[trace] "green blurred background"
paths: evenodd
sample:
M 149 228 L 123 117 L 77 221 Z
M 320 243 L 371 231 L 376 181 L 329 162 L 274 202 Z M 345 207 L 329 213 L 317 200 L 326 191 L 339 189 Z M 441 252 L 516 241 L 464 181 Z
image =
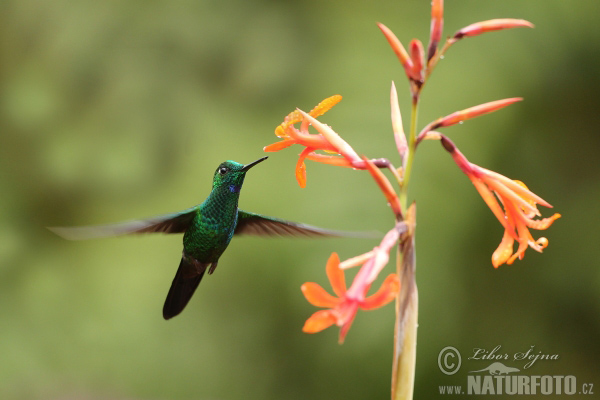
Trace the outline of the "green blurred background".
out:
M 406 45 L 413 36 L 428 41 L 430 0 L 394 1 L 61 1 L 7 0 L 0 3 L 0 399 L 387 399 L 389 395 L 394 307 L 359 314 L 343 346 L 338 346 L 336 327 L 314 336 L 301 333 L 302 322 L 314 311 L 298 289 L 304 281 L 316 281 L 328 287 L 323 266 L 333 250 L 345 259 L 373 248 L 377 240 L 234 239 L 215 274 L 205 279 L 184 314 L 166 323 L 160 310 L 180 258 L 181 237 L 159 235 L 70 243 L 50 234 L 44 226 L 106 223 L 176 211 L 201 202 L 209 192 L 212 173 L 221 160 L 231 159 L 246 163 L 263 156 L 262 147 L 275 141 L 273 130 L 295 106 L 307 110 L 329 95 L 341 93 L 345 100 L 324 117 L 360 154 L 397 160 L 389 118 L 389 86 L 396 80 L 406 124 L 409 107 L 408 87 L 399 64 L 374 22 L 385 22 Z M 420 127 L 440 115 L 503 97 L 524 96 L 525 102 L 445 131 L 471 161 L 526 183 L 564 215 L 550 230 L 533 234 L 548 237 L 551 244 L 542 256 L 529 249 L 524 260 L 494 270 L 489 259 L 502 237 L 502 229 L 469 182 L 437 143 L 424 143 L 417 156 L 410 196 L 418 201 L 417 272 L 421 303 L 415 398 L 439 398 L 438 385 L 465 383 L 466 371 L 483 368 L 490 363 L 465 360 L 478 347 L 514 354 L 528 349 L 561 356 L 558 361 L 538 361 L 527 375 L 576 375 L 578 384 L 593 382 L 600 393 L 600 277 L 598 255 L 600 141 L 598 133 L 600 36 L 598 3 L 555 0 L 455 1 L 446 1 L 445 36 L 475 21 L 501 17 L 528 18 L 537 28 L 494 33 L 457 43 L 441 62 L 425 90 L 420 116 Z M 245 209 L 335 229 L 388 231 L 393 217 L 367 173 L 308 163 L 308 188 L 299 189 L 293 175 L 299 147 L 276 153 L 248 175 L 239 206 Z M 460 349 L 465 367 L 454 377 L 440 373 L 436 357 L 446 345 Z

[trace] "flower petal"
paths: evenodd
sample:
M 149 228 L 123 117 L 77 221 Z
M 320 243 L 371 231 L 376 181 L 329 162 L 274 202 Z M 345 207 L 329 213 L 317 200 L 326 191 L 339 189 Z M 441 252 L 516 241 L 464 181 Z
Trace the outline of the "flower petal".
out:
M 513 248 L 514 240 L 512 236 L 505 230 L 503 238 L 499 246 L 494 252 L 492 256 L 492 263 L 494 268 L 498 268 L 502 264 L 506 263 L 513 253 Z
M 339 267 L 340 262 L 339 257 L 337 253 L 333 252 L 327 262 L 326 268 L 326 272 L 331 285 L 333 290 L 338 297 L 343 297 L 347 291 L 346 286 L 344 271 Z
M 351 146 L 345 141 L 329 126 L 322 123 L 303 111 L 299 110 L 305 118 L 309 120 L 310 124 L 316 129 L 329 144 L 330 148 L 324 147 L 318 147 L 328 150 L 333 150 L 346 158 L 350 161 L 356 161 L 361 159 Z
M 333 156 L 321 154 L 315 152 L 311 152 L 306 158 L 312 161 L 318 162 L 335 166 L 346 167 L 353 167 L 352 163 L 343 157 L 337 156 Z
M 296 167 L 296 177 L 300 187 L 305 189 L 306 185 L 306 167 L 304 161 L 305 157 L 311 152 L 315 149 L 307 147 L 301 153 L 298 160 Z
M 540 215 L 540 213 L 535 206 L 533 206 L 526 200 L 510 189 L 505 185 L 501 183 L 494 179 L 490 179 L 484 178 L 484 182 L 488 185 L 489 188 L 495 191 L 504 202 L 510 202 L 521 209 L 526 211 L 534 215 Z
M 531 243 L 535 243 L 530 233 L 524 225 L 519 224 L 517 226 L 519 238 L 519 246 L 516 252 L 507 260 L 507 264 L 510 265 L 515 261 L 517 257 L 521 260 L 523 259 L 525 252 Z
M 555 220 L 561 217 L 561 214 L 557 213 L 556 212 L 553 216 L 539 220 L 535 220 L 527 219 L 525 222 L 528 227 L 533 229 L 540 230 L 544 230 L 550 227 Z
M 367 297 L 360 305 L 360 308 L 364 310 L 371 310 L 376 309 L 385 305 L 394 300 L 398 294 L 400 289 L 400 282 L 398 276 L 395 274 L 389 274 L 386 278 L 378 291 L 372 295 Z
M 480 179 L 469 177 L 484 201 L 499 221 L 503 226 L 507 232 L 509 232 L 514 239 L 517 239 L 516 230 L 513 223 L 512 219 L 507 218 L 493 193 L 491 191 Z
M 308 302 L 317 307 L 321 307 L 332 308 L 339 304 L 340 300 L 326 292 L 319 284 L 312 282 L 306 282 L 300 287 L 303 293 Z
M 552 205 L 551 205 L 543 199 L 528 189 L 523 183 L 519 181 L 513 180 L 505 176 L 493 171 L 480 167 L 481 170 L 487 175 L 502 183 L 510 189 L 526 200 L 530 200 L 538 204 L 542 205 L 546 207 L 552 208 Z
M 311 315 L 306 321 L 303 327 L 303 332 L 308 333 L 317 333 L 327 328 L 336 323 L 336 318 L 332 310 L 320 310 Z
M 269 152 L 274 152 L 279 151 L 292 145 L 296 142 L 292 140 L 286 140 L 278 142 L 265 146 L 262 151 Z
M 334 106 L 342 100 L 342 95 L 334 95 L 325 99 L 312 109 L 309 113 L 312 117 L 316 118 L 322 115 L 328 111 Z
M 356 302 L 352 302 L 347 309 L 346 316 L 341 326 L 338 343 L 342 345 L 355 317 L 358 307 Z
M 299 114 L 297 110 L 295 110 L 291 112 L 284 118 L 284 122 L 281 126 L 285 125 L 287 126 L 292 125 L 302 120 L 302 116 Z

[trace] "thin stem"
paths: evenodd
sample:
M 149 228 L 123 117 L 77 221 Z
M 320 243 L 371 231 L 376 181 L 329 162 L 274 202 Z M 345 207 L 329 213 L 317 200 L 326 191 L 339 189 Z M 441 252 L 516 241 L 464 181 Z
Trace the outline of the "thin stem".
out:
M 416 135 L 418 111 L 419 95 L 417 92 L 413 97 L 411 112 L 411 121 L 409 133 L 408 154 L 404 169 L 403 184 L 399 195 L 400 203 L 405 210 L 408 204 L 407 199 L 408 186 L 409 184 L 416 147 Z

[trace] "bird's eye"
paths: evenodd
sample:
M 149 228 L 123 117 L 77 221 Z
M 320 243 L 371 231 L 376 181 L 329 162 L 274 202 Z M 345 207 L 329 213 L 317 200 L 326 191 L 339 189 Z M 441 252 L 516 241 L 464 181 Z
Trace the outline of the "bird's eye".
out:
M 230 170 L 226 167 L 220 167 L 218 172 L 220 173 L 218 174 L 224 175 Z

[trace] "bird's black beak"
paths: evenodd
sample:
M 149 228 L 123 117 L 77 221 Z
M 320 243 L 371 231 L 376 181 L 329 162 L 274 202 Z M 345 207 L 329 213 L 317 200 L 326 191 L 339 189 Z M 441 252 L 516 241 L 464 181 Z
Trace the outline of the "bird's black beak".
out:
M 269 156 L 265 156 L 255 161 L 245 165 L 242 167 L 242 171 L 246 171 L 257 164 L 267 159 L 268 157 Z

